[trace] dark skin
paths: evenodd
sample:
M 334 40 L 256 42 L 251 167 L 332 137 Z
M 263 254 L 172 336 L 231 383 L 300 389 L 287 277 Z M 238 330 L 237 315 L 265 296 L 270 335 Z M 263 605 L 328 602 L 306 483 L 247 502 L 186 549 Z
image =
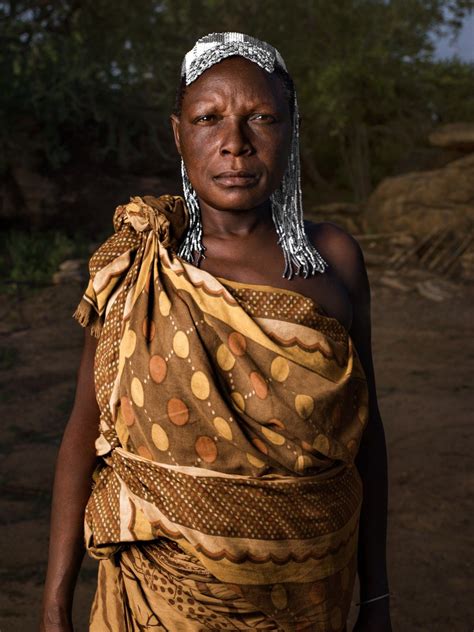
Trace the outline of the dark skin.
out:
M 282 278 L 284 262 L 271 217 L 269 197 L 283 177 L 291 139 L 291 117 L 288 102 L 280 78 L 270 75 L 248 60 L 236 56 L 213 66 L 186 88 L 180 115 L 171 117 L 177 148 L 184 160 L 189 177 L 198 196 L 202 215 L 205 255 L 199 267 L 214 275 L 243 282 L 269 285 L 293 290 L 311 298 L 349 331 L 367 376 L 369 391 L 369 420 L 356 462 L 364 483 L 364 500 L 361 517 L 358 562 L 362 601 L 388 592 L 386 563 L 387 466 L 384 432 L 377 401 L 371 345 L 370 289 L 362 252 L 356 239 L 332 223 L 307 224 L 308 236 L 330 266 L 324 273 L 308 278 L 296 277 L 290 280 Z M 387 632 L 391 630 L 388 598 L 361 607 L 354 632 Z M 219 174 L 246 172 L 250 177 L 221 178 Z
M 308 236 L 329 265 L 325 272 L 306 279 L 297 276 L 290 280 L 283 278 L 284 261 L 272 221 L 269 197 L 281 181 L 286 166 L 291 137 L 291 116 L 287 97 L 280 78 L 269 74 L 244 58 L 232 57 L 210 68 L 186 89 L 180 114 L 171 117 L 177 147 L 185 162 L 189 177 L 198 195 L 202 216 L 205 256 L 198 265 L 214 275 L 242 282 L 261 284 L 293 290 L 311 298 L 347 329 L 356 348 L 367 377 L 369 392 L 369 419 L 356 461 L 364 486 L 364 495 L 359 532 L 358 565 L 362 601 L 388 592 L 386 563 L 387 469 L 385 438 L 377 402 L 371 346 L 370 289 L 361 249 L 355 239 L 342 229 L 328 222 L 306 225 Z M 92 377 L 95 341 L 87 334 L 80 370 L 75 405 L 63 438 L 56 467 L 48 571 L 44 594 L 41 632 L 72 632 L 71 613 L 73 591 L 83 555 L 82 532 L 83 513 L 90 491 L 90 477 L 96 462 L 93 445 L 99 419 Z M 361 607 L 354 632 L 391 632 L 389 600 L 384 599 Z
M 86 329 L 82 356 L 79 370 L 74 405 L 64 433 L 57 459 L 52 503 L 48 568 L 44 590 L 40 626 L 40 632 L 72 632 L 72 604 L 75 585 L 84 554 L 83 533 L 84 510 L 91 491 L 92 474 L 97 462 L 94 443 L 97 436 L 99 420 L 99 413 L 93 380 L 93 369 L 95 352 L 97 345 L 96 339 Z

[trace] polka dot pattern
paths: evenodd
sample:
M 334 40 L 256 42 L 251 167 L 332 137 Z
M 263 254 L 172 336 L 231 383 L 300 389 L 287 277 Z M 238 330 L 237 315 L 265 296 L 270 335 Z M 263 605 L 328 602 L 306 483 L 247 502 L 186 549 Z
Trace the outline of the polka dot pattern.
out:
M 125 334 L 121 343 L 123 382 L 128 381 L 133 413 L 128 415 L 131 431 L 129 436 L 122 434 L 128 448 L 135 452 L 142 439 L 139 430 L 146 423 L 145 437 L 149 446 L 156 447 L 151 435 L 151 429 L 157 418 L 157 411 L 174 429 L 188 424 L 192 414 L 207 432 L 218 438 L 216 467 L 221 468 L 233 462 L 229 457 L 230 444 L 221 445 L 220 441 L 242 441 L 246 434 L 232 432 L 232 417 L 248 416 L 267 429 L 261 436 L 262 445 L 279 450 L 278 459 L 284 468 L 298 474 L 317 467 L 321 460 L 316 441 L 322 430 L 330 443 L 338 438 L 334 430 L 316 426 L 316 430 L 295 427 L 294 417 L 290 423 L 296 434 L 304 433 L 299 442 L 289 439 L 284 419 L 289 415 L 288 403 L 303 422 L 314 424 L 315 401 L 312 394 L 297 391 L 304 382 L 298 376 L 298 369 L 285 355 L 267 351 L 238 329 L 212 320 L 212 316 L 198 321 L 186 311 L 187 322 L 178 311 L 184 304 L 178 301 L 172 304 L 174 288 L 152 269 L 146 276 L 146 281 L 134 307 L 135 281 L 145 243 L 127 227 L 113 238 L 114 244 L 107 244 L 108 252 L 99 252 L 93 266 L 102 273 L 106 258 L 114 266 L 113 257 L 137 249 L 124 284 L 109 312 L 99 344 L 97 375 L 106 376 L 99 397 L 104 420 L 103 435 L 113 445 L 118 442 L 108 410 L 114 377 L 112 357 L 117 358 L 117 341 L 110 338 L 113 328 L 119 329 L 121 309 L 124 317 L 120 327 Z M 334 320 L 324 316 L 312 301 L 295 292 L 259 290 L 256 286 L 238 287 L 225 285 L 237 303 L 227 302 L 242 308 L 253 317 L 273 318 L 317 328 L 335 341 L 347 342 L 347 336 Z M 209 349 L 213 346 L 213 340 L 217 340 L 213 361 L 220 372 L 223 388 L 228 391 L 227 402 L 223 407 L 222 395 L 215 390 L 214 376 L 196 351 L 202 343 Z M 169 449 L 157 452 L 154 456 L 172 463 L 182 463 L 185 445 L 160 421 L 168 436 Z M 354 416 L 362 426 L 366 415 L 366 389 L 357 387 L 357 382 L 352 382 L 350 389 L 354 396 Z M 349 461 L 356 456 L 358 445 L 357 431 L 352 434 L 345 432 L 345 442 L 337 444 L 346 448 L 344 457 Z M 340 418 L 348 415 L 348 409 L 333 405 L 331 422 L 334 429 Z M 145 349 L 149 354 L 147 373 L 133 368 Z M 259 448 L 267 472 L 275 468 L 274 453 L 271 464 L 267 461 L 265 452 Z M 175 265 L 165 255 L 160 265 Z M 218 428 L 213 424 L 217 416 L 225 421 Z M 199 272 L 193 270 L 193 282 L 199 283 Z M 144 315 L 136 324 L 135 313 Z M 255 453 L 242 445 L 243 452 Z M 141 422 L 135 424 L 137 413 Z M 313 450 L 317 461 L 311 459 Z M 106 351 L 106 338 L 110 341 Z M 258 367 L 253 361 L 258 357 Z M 205 284 L 200 287 L 206 293 Z M 199 466 L 199 460 L 191 463 Z M 156 335 L 159 326 L 160 338 Z
M 205 274 L 193 267 L 192 283 L 183 264 L 160 247 L 148 271 L 139 269 L 143 261 L 151 261 L 149 232 L 138 233 L 127 223 L 90 259 L 91 277 L 110 300 L 98 317 L 102 328 L 97 350 L 95 378 L 101 417 L 100 448 L 112 464 L 102 470 L 85 513 L 96 544 L 118 542 L 128 528 L 152 538 L 165 534 L 163 525 L 182 526 L 203 534 L 202 563 L 216 538 L 226 538 L 226 550 L 233 551 L 237 559 L 247 551 L 231 548 L 241 542 L 259 540 L 259 555 L 277 552 L 281 542 L 308 542 L 315 537 L 346 533 L 344 542 L 334 540 L 332 549 L 322 553 L 330 567 L 341 569 L 333 576 L 296 587 L 269 577 L 267 586 L 235 585 L 232 600 L 257 598 L 276 621 L 289 621 L 294 616 L 294 629 L 312 629 L 316 621 L 322 632 L 343 631 L 355 573 L 341 558 L 333 562 L 330 557 L 349 553 L 355 545 L 355 531 L 347 526 L 357 513 L 361 496 L 360 481 L 350 472 L 368 416 L 367 388 L 361 365 L 345 329 L 302 294 L 225 285 L 225 291 L 214 278 L 207 287 Z M 292 324 L 318 330 L 329 353 L 307 353 L 307 363 L 290 345 L 280 344 L 258 329 L 259 318 L 283 322 L 290 341 Z M 166 584 L 167 605 L 211 629 L 227 629 L 223 612 L 212 613 L 196 602 L 187 605 L 179 594 L 169 592 Z M 119 479 L 135 505 L 132 522 L 121 525 Z M 349 467 L 337 480 L 323 479 L 313 488 L 306 485 L 319 473 L 332 466 L 335 460 Z M 156 505 L 167 519 L 161 526 L 149 524 L 145 507 Z M 192 467 L 228 475 L 224 477 L 184 475 L 180 468 Z M 268 474 L 294 478 L 283 493 L 275 480 Z M 161 593 L 159 579 L 153 580 L 151 571 L 146 576 L 153 590 Z M 117 409 L 123 422 L 119 440 L 115 428 Z M 294 609 L 304 594 L 305 615 Z M 196 594 L 208 588 L 205 581 L 195 585 Z M 245 557 L 239 568 L 251 567 L 253 562 Z M 246 629 L 259 629 L 248 618 Z M 241 327 L 243 312 L 250 326 Z M 124 447 L 126 458 L 114 448 Z
M 284 291 L 271 292 L 253 287 L 237 287 L 231 283 L 225 284 L 249 315 L 255 318 L 277 318 L 285 321 L 304 325 L 318 330 L 337 341 L 345 341 L 347 337 L 346 329 L 335 319 L 327 317 L 322 309 L 313 300 L 298 293 L 288 293 Z
M 145 622 L 149 626 L 169 629 L 184 628 L 192 632 L 204 629 L 215 632 L 230 630 L 270 630 L 278 632 L 287 626 L 296 632 L 343 632 L 347 610 L 347 592 L 337 606 L 331 597 L 327 603 L 322 600 L 312 601 L 314 583 L 283 583 L 259 586 L 248 586 L 220 581 L 202 567 L 198 558 L 188 553 L 174 541 L 165 538 L 131 545 L 102 564 L 99 574 L 99 588 L 91 623 L 93 629 L 103 629 L 109 625 L 118 627 L 122 622 L 114 619 L 115 606 L 111 608 L 111 593 L 108 589 L 121 566 L 128 570 L 124 580 L 128 598 L 139 623 Z M 323 582 L 317 583 L 323 587 L 323 594 L 327 594 L 334 583 L 331 575 Z M 199 568 L 198 579 L 189 572 Z M 334 627 L 340 618 L 341 625 L 338 629 Z M 271 613 L 271 620 L 262 612 Z M 121 611 L 118 602 L 116 610 Z

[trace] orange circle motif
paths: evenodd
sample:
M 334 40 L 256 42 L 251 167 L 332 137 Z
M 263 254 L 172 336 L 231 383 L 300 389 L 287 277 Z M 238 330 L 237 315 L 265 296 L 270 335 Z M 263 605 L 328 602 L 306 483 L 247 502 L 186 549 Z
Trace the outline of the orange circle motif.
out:
M 149 449 L 144 445 L 142 445 L 137 448 L 137 451 L 138 455 L 144 458 L 151 460 L 153 459 L 153 457 Z
M 203 435 L 198 437 L 195 443 L 195 450 L 199 457 L 204 461 L 208 463 L 212 463 L 216 460 L 217 456 L 217 448 L 216 444 L 212 438 L 205 435 Z
M 120 400 L 122 414 L 124 421 L 127 426 L 132 426 L 135 422 L 135 416 L 132 405 L 130 400 L 127 396 L 123 396 Z
M 246 351 L 247 343 L 245 337 L 238 332 L 234 331 L 228 336 L 228 346 L 230 350 L 234 355 L 239 356 L 243 356 Z
M 347 444 L 347 449 L 352 453 L 350 454 L 354 454 L 357 452 L 358 448 L 358 443 L 355 439 L 351 439 Z
M 150 342 L 152 341 L 155 335 L 156 329 L 155 323 L 151 320 L 149 318 L 145 318 L 143 321 L 142 326 L 142 332 L 144 337 Z
M 313 604 L 318 605 L 324 601 L 326 597 L 326 588 L 323 582 L 319 581 L 314 583 L 311 587 L 309 591 L 309 597 Z
M 159 384 L 165 380 L 167 372 L 167 364 L 163 357 L 159 355 L 154 355 L 150 358 L 149 365 L 149 369 L 150 375 L 152 379 L 155 383 Z
M 264 378 L 257 372 L 253 371 L 250 375 L 250 380 L 253 388 L 256 394 L 259 399 L 265 399 L 268 394 L 268 386 Z
M 264 454 L 268 454 L 268 448 L 262 440 L 256 437 L 252 439 L 252 442 L 258 450 Z
M 276 418 L 270 418 L 272 419 L 268 420 L 267 425 L 272 425 L 276 426 L 281 429 L 285 429 L 285 427 L 284 423 L 280 420 Z
M 149 293 L 151 282 L 151 271 L 149 271 L 147 275 L 147 276 L 143 290 L 147 294 Z
M 189 410 L 186 404 L 181 399 L 175 398 L 171 398 L 167 404 L 167 413 L 169 418 L 172 423 L 178 426 L 182 426 L 186 424 L 189 420 Z

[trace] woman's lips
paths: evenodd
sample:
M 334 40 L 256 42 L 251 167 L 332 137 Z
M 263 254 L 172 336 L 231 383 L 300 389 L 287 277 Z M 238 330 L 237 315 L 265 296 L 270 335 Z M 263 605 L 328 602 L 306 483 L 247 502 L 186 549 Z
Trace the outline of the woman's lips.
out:
M 225 188 L 234 187 L 238 187 L 245 188 L 254 186 L 258 183 L 259 177 L 255 174 L 251 172 L 240 170 L 242 171 L 226 171 L 219 174 L 213 178 L 218 185 Z

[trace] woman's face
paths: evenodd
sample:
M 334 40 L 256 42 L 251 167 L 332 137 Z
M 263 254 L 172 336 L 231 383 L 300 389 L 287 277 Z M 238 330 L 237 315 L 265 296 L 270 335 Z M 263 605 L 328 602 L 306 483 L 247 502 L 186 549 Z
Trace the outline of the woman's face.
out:
M 267 201 L 270 195 L 280 184 L 286 168 L 291 140 L 291 118 L 288 101 L 281 80 L 243 57 L 230 57 L 213 66 L 186 88 L 179 118 L 175 114 L 171 117 L 177 148 L 185 163 L 189 178 L 201 201 L 215 209 L 225 210 L 238 209 L 247 210 L 258 206 Z

